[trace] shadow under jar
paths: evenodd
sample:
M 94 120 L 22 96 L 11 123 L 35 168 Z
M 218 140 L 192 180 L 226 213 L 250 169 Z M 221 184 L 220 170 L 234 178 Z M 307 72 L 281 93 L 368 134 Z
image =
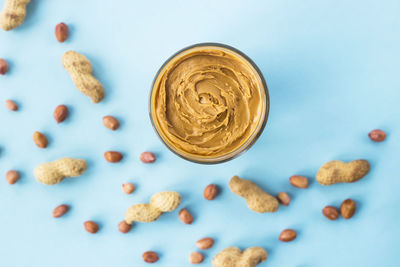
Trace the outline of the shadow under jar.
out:
M 252 146 L 261 134 L 267 121 L 269 109 L 269 98 L 267 86 L 261 72 L 252 60 L 235 48 L 223 44 L 213 43 L 203 43 L 191 46 L 179 51 L 166 61 L 157 74 L 154 80 L 150 97 L 150 115 L 153 126 L 161 139 L 172 152 L 187 160 L 198 163 L 211 164 L 220 163 L 234 158 L 246 151 Z

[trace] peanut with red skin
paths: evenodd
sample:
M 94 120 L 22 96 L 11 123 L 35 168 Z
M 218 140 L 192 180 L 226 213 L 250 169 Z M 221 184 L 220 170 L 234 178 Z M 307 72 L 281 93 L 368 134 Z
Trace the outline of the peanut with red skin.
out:
M 340 211 L 343 218 L 348 219 L 352 218 L 356 210 L 356 202 L 351 199 L 347 199 L 343 201 L 340 207 Z
M 155 155 L 151 152 L 143 152 L 140 156 L 140 160 L 144 163 L 153 163 L 157 160 L 156 159 Z
M 179 218 L 183 223 L 188 224 L 192 224 L 193 220 L 193 217 L 190 212 L 186 209 L 181 209 L 178 214 Z
M 204 190 L 203 195 L 205 199 L 210 200 L 214 200 L 218 193 L 218 187 L 214 184 L 209 184 Z
M 96 222 L 92 221 L 87 221 L 85 222 L 84 223 L 84 227 L 86 231 L 92 234 L 94 234 L 98 232 L 99 228 L 98 224 Z
M 0 58 L 0 75 L 4 75 L 8 72 L 9 68 L 9 66 L 7 62 L 8 61 L 3 60 L 5 59 Z
M 35 144 L 40 148 L 46 148 L 48 146 L 48 142 L 47 137 L 43 134 L 37 131 L 33 134 L 33 139 Z
M 68 108 L 64 105 L 58 105 L 54 111 L 53 116 L 57 123 L 60 123 L 64 121 L 67 117 L 69 113 Z
M 120 123 L 115 117 L 108 115 L 106 116 L 104 116 L 102 120 L 105 127 L 109 129 L 114 131 L 118 129 L 120 127 Z
M 118 228 L 120 232 L 125 234 L 126 233 L 130 232 L 130 231 L 132 227 L 132 225 L 125 222 L 127 221 L 124 220 L 120 222 L 118 226 Z
M 204 258 L 203 254 L 202 254 L 198 252 L 192 252 L 189 257 L 189 262 L 192 264 L 199 264 L 203 262 Z
M 158 261 L 159 259 L 158 254 L 156 252 L 152 251 L 148 251 L 144 253 L 143 253 L 142 257 L 145 262 L 148 263 L 154 263 Z
M 201 239 L 196 242 L 196 245 L 198 248 L 203 250 L 208 249 L 212 247 L 214 243 L 214 240 L 211 238 L 206 237 Z
M 122 189 L 124 193 L 129 194 L 130 194 L 135 191 L 135 186 L 131 183 L 125 183 L 122 185 Z
M 58 218 L 63 216 L 64 215 L 68 212 L 70 207 L 68 205 L 64 204 L 57 206 L 53 211 L 52 215 L 54 218 Z
M 120 152 L 114 151 L 106 151 L 104 154 L 105 159 L 109 162 L 112 163 L 117 163 L 121 161 L 123 157 L 123 156 Z
M 304 189 L 308 188 L 309 183 L 308 182 L 308 178 L 304 176 L 296 175 L 294 175 L 290 177 L 290 183 L 294 186 L 298 188 Z
M 296 231 L 295 231 L 291 229 L 286 229 L 282 231 L 280 235 L 279 240 L 283 242 L 289 242 L 294 240 L 297 236 L 297 235 Z
M 322 211 L 323 215 L 330 220 L 336 220 L 339 216 L 339 212 L 335 207 L 331 206 L 326 206 Z
M 13 170 L 9 170 L 6 174 L 6 179 L 8 183 L 12 185 L 16 183 L 19 179 L 20 176 L 18 171 Z
M 10 110 L 11 111 L 17 111 L 18 109 L 18 105 L 12 100 L 9 99 L 5 101 L 5 104 L 6 108 Z
M 287 206 L 289 205 L 291 200 L 289 195 L 285 192 L 280 192 L 277 196 L 278 201 L 282 204 L 282 205 Z
M 375 142 L 381 142 L 385 140 L 386 138 L 386 134 L 383 130 L 377 129 L 373 130 L 368 134 L 368 135 L 371 140 Z
M 56 38 L 60 43 L 65 42 L 68 38 L 69 33 L 69 29 L 67 25 L 64 23 L 60 23 L 56 25 L 55 30 L 55 34 Z

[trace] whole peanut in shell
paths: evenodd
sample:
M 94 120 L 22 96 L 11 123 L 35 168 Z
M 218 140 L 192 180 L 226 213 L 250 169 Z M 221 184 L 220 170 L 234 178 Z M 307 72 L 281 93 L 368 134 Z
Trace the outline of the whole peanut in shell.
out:
M 179 193 L 175 192 L 160 192 L 153 195 L 150 200 L 150 204 L 136 204 L 130 207 L 126 212 L 125 216 L 125 220 L 128 224 L 132 224 L 134 221 L 143 222 L 152 222 L 156 220 L 165 212 L 169 212 L 175 210 L 179 206 L 181 198 Z
M 92 66 L 89 60 L 83 55 L 77 52 L 73 51 L 69 51 L 63 54 L 62 61 L 64 67 L 70 75 L 76 87 L 84 94 L 91 98 L 93 103 L 97 103 L 101 101 L 104 97 L 105 93 L 102 85 L 92 74 Z
M 229 183 L 229 187 L 233 193 L 246 199 L 247 204 L 249 208 L 253 211 L 260 213 L 273 212 L 277 211 L 279 207 L 279 203 L 277 199 L 271 195 L 265 192 L 259 187 L 254 183 L 248 180 L 237 177 L 239 176 L 235 176 L 231 178 Z
M 213 267 L 255 267 L 260 263 L 266 261 L 268 255 L 266 250 L 260 247 L 252 247 L 247 249 L 242 252 L 239 248 L 235 247 L 230 247 L 225 249 L 220 252 L 214 257 L 212 261 Z
M 362 178 L 368 173 L 370 169 L 370 165 L 368 161 L 364 160 L 356 160 L 346 163 L 338 160 L 334 160 L 327 163 L 322 166 L 317 173 L 316 179 L 320 184 L 325 185 L 330 185 L 338 183 L 350 183 L 358 181 Z
M 0 26 L 3 30 L 8 31 L 13 29 L 19 26 L 24 22 L 26 15 L 26 8 L 30 1 L 31 0 L 5 0 L 3 9 L 1 13 L 0 14 Z
M 86 169 L 86 164 L 85 160 L 79 159 L 67 158 L 63 158 L 52 162 L 42 164 L 37 166 L 34 170 L 34 175 L 37 180 L 42 183 L 48 185 L 52 185 L 60 183 L 64 179 L 70 177 L 76 177 L 82 175 Z

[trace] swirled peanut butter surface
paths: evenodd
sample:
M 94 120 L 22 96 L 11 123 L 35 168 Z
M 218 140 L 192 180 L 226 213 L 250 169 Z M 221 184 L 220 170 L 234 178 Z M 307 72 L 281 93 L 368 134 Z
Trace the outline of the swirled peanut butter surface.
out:
M 203 157 L 218 157 L 236 150 L 243 144 L 254 136 L 255 131 L 259 129 L 265 114 L 265 105 L 266 97 L 262 82 L 257 72 L 247 60 L 231 51 L 220 47 L 209 46 L 192 48 L 181 53 L 170 60 L 160 72 L 154 84 L 151 105 L 153 121 L 161 137 L 176 149 L 192 155 Z

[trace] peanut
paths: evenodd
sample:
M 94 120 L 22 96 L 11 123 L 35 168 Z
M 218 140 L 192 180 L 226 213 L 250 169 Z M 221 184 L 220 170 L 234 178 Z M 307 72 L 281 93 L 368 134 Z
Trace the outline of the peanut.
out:
M 289 242 L 293 240 L 297 237 L 297 235 L 296 231 L 295 231 L 291 229 L 286 229 L 282 231 L 280 235 L 279 240 L 283 242 Z
M 282 205 L 287 206 L 289 205 L 291 200 L 289 195 L 285 192 L 280 192 L 277 196 L 278 201 L 282 204 Z
M 6 100 L 5 103 L 6 108 L 7 108 L 11 111 L 17 111 L 18 109 L 18 105 L 12 100 Z
M 7 61 L 3 60 L 5 59 L 0 58 L 0 75 L 4 75 L 8 72 L 9 68 Z
M 204 258 L 203 254 L 202 254 L 198 252 L 192 252 L 189 256 L 189 262 L 192 264 L 199 264 L 203 262 Z
M 368 135 L 371 140 L 375 142 L 381 142 L 385 140 L 386 138 L 386 134 L 383 130 L 377 129 L 373 130 L 368 134 Z
M 296 175 L 294 175 L 290 177 L 289 180 L 292 185 L 298 188 L 304 189 L 308 188 L 308 178 L 304 176 Z
M 96 222 L 92 221 L 87 221 L 85 222 L 84 223 L 84 227 L 86 231 L 92 234 L 94 234 L 98 232 L 99 228 L 98 224 Z
M 169 212 L 175 210 L 179 206 L 181 197 L 179 193 L 175 192 L 161 192 L 153 195 L 150 200 L 150 204 L 137 204 L 130 207 L 126 212 L 125 216 L 125 220 L 128 224 L 132 224 L 134 221 L 143 222 L 152 222 L 156 220 L 165 212 Z
M 327 206 L 323 208 L 322 212 L 324 216 L 330 220 L 336 220 L 338 218 L 339 214 L 338 210 L 335 207 L 331 206 Z
M 156 159 L 155 155 L 151 152 L 143 152 L 140 156 L 140 160 L 144 163 L 153 163 L 157 160 Z
M 186 209 L 181 209 L 178 214 L 179 218 L 183 223 L 188 224 L 192 224 L 193 220 L 193 217 L 190 212 Z
M 148 263 L 154 263 L 158 261 L 159 259 L 158 254 L 156 252 L 152 251 L 148 251 L 144 253 L 143 253 L 142 257 L 145 262 Z
M 135 186 L 131 183 L 125 183 L 122 185 L 122 189 L 124 193 L 129 194 L 130 194 L 135 191 Z
M 117 163 L 121 161 L 123 157 L 123 156 L 120 152 L 112 151 L 108 151 L 104 153 L 104 156 L 107 161 L 111 163 Z
M 64 121 L 67 117 L 69 112 L 67 107 L 64 105 L 58 105 L 54 111 L 53 116 L 57 123 L 60 123 Z
M 212 261 L 213 267 L 254 267 L 260 263 L 266 261 L 268 255 L 266 250 L 260 247 L 252 247 L 247 249 L 242 252 L 239 248 L 235 247 L 230 247 L 225 249 L 220 252 L 214 257 Z
M 196 245 L 198 248 L 203 250 L 211 248 L 214 244 L 214 240 L 211 238 L 206 237 L 201 239 L 196 242 Z
M 97 103 L 101 101 L 104 97 L 104 89 L 101 83 L 97 79 L 93 77 L 92 72 L 92 66 L 90 62 L 86 57 L 81 54 L 74 51 L 69 51 L 64 54 L 62 58 L 62 62 L 64 67 L 70 75 L 76 87 L 84 94 L 91 98 L 93 103 Z
M 60 23 L 56 25 L 55 30 L 55 35 L 58 42 L 65 42 L 67 40 L 69 32 L 68 26 L 64 23 Z
M 8 31 L 13 29 L 17 27 L 23 23 L 25 19 L 26 15 L 26 6 L 29 4 L 30 0 L 5 0 L 5 3 L 2 11 L 0 14 L 0 26 L 3 30 Z
M 259 187 L 254 183 L 248 180 L 242 179 L 237 176 L 231 178 L 229 183 L 229 187 L 233 193 L 246 199 L 247 204 L 249 208 L 253 211 L 260 213 L 270 212 L 274 212 L 279 209 L 279 204 L 277 199 L 271 195 L 265 192 Z
M 317 173 L 316 179 L 320 184 L 325 185 L 329 185 L 339 183 L 349 183 L 358 181 L 362 178 L 369 172 L 370 168 L 370 164 L 365 160 L 355 160 L 348 163 L 345 163 L 341 161 L 335 160 L 327 163 L 322 166 Z
M 48 146 L 48 142 L 47 137 L 43 134 L 37 131 L 33 133 L 33 140 L 36 145 L 40 148 L 46 148 Z
M 120 123 L 115 117 L 111 116 L 104 116 L 102 120 L 105 127 L 111 130 L 116 130 L 120 127 Z
M 132 226 L 131 224 L 127 224 L 125 220 L 123 221 L 121 221 L 118 226 L 118 228 L 120 232 L 125 234 L 126 233 L 127 233 L 131 230 Z
M 76 177 L 82 175 L 86 169 L 86 164 L 85 160 L 69 158 L 63 158 L 49 163 L 44 163 L 38 166 L 34 170 L 34 175 L 38 181 L 44 184 L 48 185 L 52 185 L 60 183 L 64 178 L 72 177 Z
M 18 171 L 13 170 L 9 170 L 6 174 L 6 176 L 5 176 L 8 183 L 12 185 L 13 184 L 14 184 L 18 181 L 20 176 Z
M 53 211 L 52 215 L 54 218 L 58 218 L 63 216 L 64 215 L 68 212 L 70 207 L 68 205 L 64 204 L 57 206 Z
M 343 201 L 340 207 L 340 211 L 343 218 L 348 219 L 352 218 L 356 210 L 356 202 L 351 199 L 347 199 Z
M 204 190 L 203 195 L 205 199 L 210 200 L 214 200 L 218 193 L 218 187 L 214 184 L 209 184 Z

